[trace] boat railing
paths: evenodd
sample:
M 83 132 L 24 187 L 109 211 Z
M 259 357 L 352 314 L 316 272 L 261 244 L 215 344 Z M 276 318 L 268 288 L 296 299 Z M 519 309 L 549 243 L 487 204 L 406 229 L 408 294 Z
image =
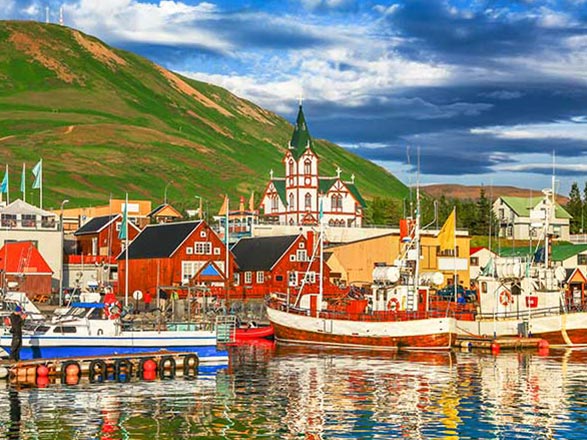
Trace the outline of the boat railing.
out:
M 523 319 L 525 318 L 530 319 L 538 317 L 543 317 L 547 316 L 560 315 L 564 313 L 564 310 L 560 307 L 548 307 L 550 308 L 545 308 L 527 309 L 518 311 L 504 312 L 492 313 L 476 314 L 476 320 L 490 320 L 495 319 L 499 320 L 504 319 Z

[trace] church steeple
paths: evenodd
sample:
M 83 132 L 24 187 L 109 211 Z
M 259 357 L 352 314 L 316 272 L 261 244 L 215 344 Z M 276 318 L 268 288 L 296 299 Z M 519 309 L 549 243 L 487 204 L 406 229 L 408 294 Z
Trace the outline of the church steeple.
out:
M 300 104 L 295 127 L 289 145 L 289 149 L 296 158 L 300 157 L 303 152 L 308 148 L 312 149 L 312 142 L 307 126 L 302 107 L 301 102 Z

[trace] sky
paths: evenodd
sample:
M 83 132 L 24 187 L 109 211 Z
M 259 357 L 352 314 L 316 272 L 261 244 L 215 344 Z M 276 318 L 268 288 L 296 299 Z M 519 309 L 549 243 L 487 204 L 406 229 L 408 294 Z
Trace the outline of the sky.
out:
M 404 0 L 400 1 L 340 0 L 161 1 L 131 0 L 0 0 L 0 19 L 27 19 L 45 21 L 48 6 L 50 21 L 57 22 L 62 5 L 65 24 L 95 36 L 116 47 L 136 52 L 171 70 L 196 79 L 216 84 L 294 122 L 300 97 L 312 137 L 330 140 L 388 169 L 405 184 L 452 183 L 489 186 L 508 185 L 539 190 L 550 187 L 554 168 L 558 192 L 567 196 L 573 181 L 583 189 L 587 180 L 587 0 Z

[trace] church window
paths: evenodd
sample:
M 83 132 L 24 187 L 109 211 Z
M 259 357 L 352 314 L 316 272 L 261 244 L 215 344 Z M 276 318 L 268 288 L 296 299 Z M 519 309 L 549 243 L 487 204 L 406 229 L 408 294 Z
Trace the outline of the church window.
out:
M 310 193 L 306 193 L 305 198 L 305 209 L 311 209 L 312 207 L 312 197 Z
M 332 209 L 336 211 L 341 211 L 342 209 L 342 196 L 338 194 L 333 194 L 331 197 L 331 201 Z
M 295 201 L 294 194 L 292 193 L 290 193 L 289 198 L 289 210 L 292 211 L 295 209 Z
M 271 198 L 271 209 L 274 211 L 278 210 L 279 206 L 278 202 L 279 200 L 279 199 L 277 194 L 273 194 Z
M 310 159 L 306 159 L 304 162 L 304 174 L 306 175 L 310 175 L 312 172 L 312 163 Z
M 291 160 L 289 162 L 289 175 L 293 175 L 294 173 L 294 162 L 295 161 Z

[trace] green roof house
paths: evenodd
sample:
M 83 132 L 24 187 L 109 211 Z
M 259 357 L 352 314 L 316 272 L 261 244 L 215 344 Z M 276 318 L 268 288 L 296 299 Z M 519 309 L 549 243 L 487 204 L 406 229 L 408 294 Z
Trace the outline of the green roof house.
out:
M 553 200 L 550 194 L 546 194 L 542 197 L 530 198 L 502 196 L 493 203 L 493 210 L 498 220 L 500 237 L 504 237 L 519 240 L 544 240 L 545 230 L 556 240 L 568 241 L 570 232 L 569 226 L 571 215 L 561 206 Z
M 342 170 L 337 169 L 336 176 L 319 176 L 319 158 L 308 129 L 303 110 L 300 104 L 292 136 L 283 159 L 286 177 L 275 177 L 271 169 L 270 178 L 261 200 L 261 207 L 265 220 L 274 224 L 294 226 L 317 225 L 321 216 L 327 225 L 345 227 L 361 227 L 366 204 L 355 184 L 354 174 L 348 180 L 343 180 L 341 176 Z

